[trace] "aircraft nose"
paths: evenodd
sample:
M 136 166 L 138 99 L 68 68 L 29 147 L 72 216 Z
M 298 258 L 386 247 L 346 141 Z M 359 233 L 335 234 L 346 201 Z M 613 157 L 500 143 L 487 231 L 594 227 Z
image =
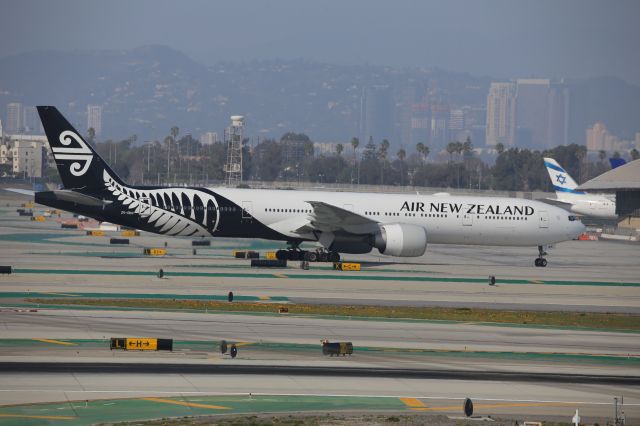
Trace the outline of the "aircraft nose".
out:
M 574 239 L 579 237 L 581 234 L 585 232 L 586 228 L 586 226 L 578 219 L 577 219 L 572 222 L 572 226 L 570 227 L 571 231 L 571 233 L 570 237 Z

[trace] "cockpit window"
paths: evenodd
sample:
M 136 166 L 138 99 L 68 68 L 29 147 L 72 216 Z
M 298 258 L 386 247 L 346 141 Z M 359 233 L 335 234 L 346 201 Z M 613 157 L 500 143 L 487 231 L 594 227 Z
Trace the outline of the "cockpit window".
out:
M 573 215 L 568 215 L 568 220 L 573 222 L 574 221 L 578 221 L 581 219 L 577 216 Z

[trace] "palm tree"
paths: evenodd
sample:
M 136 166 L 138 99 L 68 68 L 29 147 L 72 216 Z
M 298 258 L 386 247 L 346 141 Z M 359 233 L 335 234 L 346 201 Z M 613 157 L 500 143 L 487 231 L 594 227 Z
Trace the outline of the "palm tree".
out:
M 381 184 L 384 185 L 384 171 L 386 160 L 387 155 L 390 144 L 388 140 L 387 139 L 383 139 L 380 145 L 378 156 L 382 163 L 381 172 Z
M 630 152 L 630 157 L 631 155 L 632 160 L 636 160 L 640 158 L 640 153 L 637 148 L 633 148 Z
M 605 150 L 600 150 L 598 154 L 598 159 L 599 157 L 600 162 L 604 162 L 605 158 L 606 160 L 606 155 L 607 155 Z
M 456 152 L 456 147 L 455 142 L 449 142 L 446 147 L 446 151 L 449 153 L 450 159 L 450 163 L 453 162 L 452 157 L 453 157 L 453 153 Z
M 467 137 L 465 141 L 462 146 L 462 150 L 466 157 L 473 149 L 473 145 L 471 141 L 470 137 Z
M 359 174 L 357 158 L 357 149 L 360 143 L 358 138 L 354 137 L 353 137 L 351 141 L 351 144 L 353 148 L 354 154 L 354 171 L 357 176 L 357 181 L 359 184 Z
M 401 185 L 404 185 L 404 176 L 403 167 L 404 161 L 406 157 L 406 151 L 402 148 L 397 152 L 397 156 L 400 161 L 400 171 Z
M 576 150 L 575 154 L 577 159 L 578 159 L 579 169 L 579 179 L 581 183 L 583 181 L 584 173 L 583 167 L 584 165 L 584 160 L 586 157 L 587 153 L 587 149 L 586 147 L 581 145 Z
M 503 143 L 499 143 L 495 145 L 497 146 L 495 147 L 498 154 L 498 155 L 502 154 L 505 150 L 505 147 Z
M 171 147 L 171 143 L 176 141 L 176 139 L 179 133 L 179 129 L 177 126 L 173 126 L 170 130 L 170 137 L 165 138 L 165 142 L 166 142 L 168 146 L 167 153 L 167 182 L 169 182 L 170 176 L 170 159 Z
M 338 156 L 341 156 L 342 152 L 343 152 L 344 148 L 343 144 L 339 143 L 336 146 L 336 152 Z
M 420 156 L 422 161 L 423 164 L 425 160 L 425 150 L 428 149 L 422 142 L 420 142 L 416 144 L 416 150 Z

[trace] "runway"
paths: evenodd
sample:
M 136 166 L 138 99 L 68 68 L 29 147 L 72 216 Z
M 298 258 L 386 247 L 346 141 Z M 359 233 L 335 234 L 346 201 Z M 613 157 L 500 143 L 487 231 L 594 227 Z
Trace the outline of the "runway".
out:
M 534 383 L 590 384 L 595 385 L 634 386 L 640 385 L 640 376 L 542 373 L 507 372 L 501 371 L 475 371 L 414 369 L 400 368 L 358 368 L 305 366 L 305 367 L 270 365 L 225 365 L 154 363 L 78 362 L 0 362 L 0 373 L 58 373 L 108 374 L 198 374 L 221 375 L 257 375 L 325 377 L 349 377 L 423 379 L 446 380 L 489 381 Z
M 205 313 L 113 311 L 51 310 L 45 309 L 34 312 L 4 312 L 0 318 L 4 338 L 89 339 L 103 339 L 120 336 L 151 336 L 184 340 L 210 341 L 229 340 L 248 342 L 271 342 L 319 345 L 321 339 L 353 342 L 355 346 L 370 346 L 390 349 L 401 348 L 446 350 L 575 353 L 593 355 L 640 356 L 640 340 L 637 333 L 617 332 L 526 326 L 514 327 L 499 325 L 437 321 L 375 321 L 364 319 L 334 319 L 318 317 L 263 315 L 245 315 L 230 313 Z
M 47 406 L 48 414 L 69 416 L 68 424 L 129 420 L 106 408 L 132 404 L 152 412 L 166 406 L 166 416 L 220 413 L 200 406 L 229 406 L 234 413 L 264 412 L 272 405 L 283 411 L 305 411 L 314 409 L 371 410 L 372 397 L 383 410 L 408 412 L 433 411 L 456 415 L 463 397 L 474 397 L 485 414 L 523 415 L 568 420 L 577 408 L 601 422 L 610 415 L 613 396 L 625 395 L 627 419 L 640 419 L 640 340 L 634 331 L 469 322 L 288 315 L 122 309 L 34 307 L 35 312 L 18 308 L 25 298 L 135 297 L 224 300 L 230 290 L 239 301 L 281 304 L 292 303 L 405 306 L 434 306 L 520 310 L 640 313 L 640 245 L 575 241 L 560 244 L 550 253 L 548 268 L 533 268 L 534 248 L 429 246 L 426 256 L 406 262 L 374 255 L 348 256 L 364 264 L 361 272 L 334 271 L 327 265 L 315 264 L 306 272 L 296 264 L 277 270 L 247 268 L 247 261 L 231 258 L 232 249 L 273 250 L 281 246 L 269 241 L 213 240 L 211 247 L 192 249 L 191 240 L 144 235 L 132 238 L 129 247 L 111 247 L 108 237 L 92 237 L 79 230 L 62 230 L 54 219 L 37 224 L 16 216 L 15 209 L 0 206 L 0 253 L 3 263 L 14 266 L 15 274 L 0 276 L 0 406 L 0 415 L 39 416 L 36 406 L 23 405 L 11 412 L 6 404 L 96 400 L 85 404 L 93 417 L 85 417 L 79 403 Z M 145 337 L 174 338 L 173 353 L 109 351 L 109 337 Z M 353 357 L 322 357 L 320 339 L 353 342 Z M 235 360 L 218 352 L 220 340 L 237 343 L 240 352 Z M 169 256 L 158 258 L 141 255 L 143 247 L 163 247 L 166 240 Z M 263 395 L 264 400 L 247 401 L 246 394 Z M 488 286 L 487 276 L 496 275 L 497 286 Z M 166 275 L 162 280 L 155 275 L 161 267 Z

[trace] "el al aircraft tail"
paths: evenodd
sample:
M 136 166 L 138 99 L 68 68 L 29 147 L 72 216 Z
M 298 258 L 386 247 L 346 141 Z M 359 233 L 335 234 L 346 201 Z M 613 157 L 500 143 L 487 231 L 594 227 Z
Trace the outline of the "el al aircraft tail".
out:
M 544 158 L 544 163 L 546 167 L 554 189 L 558 198 L 561 199 L 570 194 L 586 194 L 582 191 L 575 190 L 578 185 L 573 179 L 558 163 L 558 162 L 551 158 Z
M 97 153 L 82 137 L 54 106 L 36 106 L 41 120 L 64 187 L 81 192 L 91 192 L 105 187 L 103 176 L 105 169 L 113 179 L 122 185 L 122 182 Z

